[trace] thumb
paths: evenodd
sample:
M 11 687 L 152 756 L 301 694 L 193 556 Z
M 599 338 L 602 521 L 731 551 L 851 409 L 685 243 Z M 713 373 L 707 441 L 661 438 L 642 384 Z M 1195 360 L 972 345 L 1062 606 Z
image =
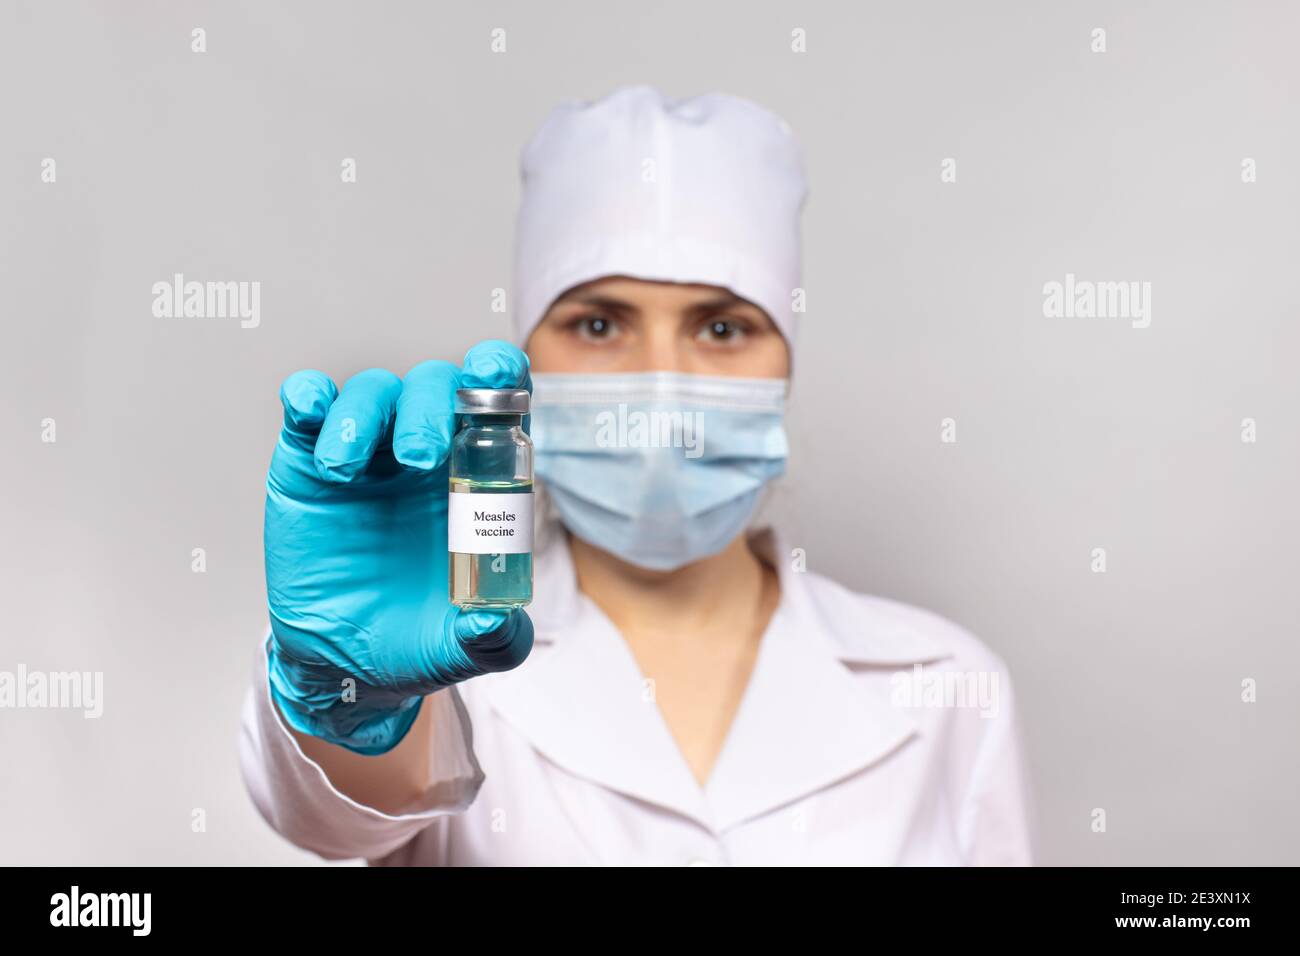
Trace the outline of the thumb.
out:
M 534 629 L 531 620 L 524 611 L 517 609 L 508 611 L 492 609 L 458 610 L 453 625 L 453 632 L 463 651 L 475 664 L 486 672 L 496 672 L 510 670 L 522 663 L 531 651 L 534 637 Z

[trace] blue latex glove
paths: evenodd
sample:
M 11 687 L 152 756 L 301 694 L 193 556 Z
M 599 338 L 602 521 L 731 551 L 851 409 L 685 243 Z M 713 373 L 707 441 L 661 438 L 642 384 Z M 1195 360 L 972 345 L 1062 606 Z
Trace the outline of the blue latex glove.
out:
M 532 649 L 533 627 L 524 611 L 464 611 L 449 603 L 447 538 L 448 458 L 455 425 L 454 398 L 457 387 L 531 387 L 526 355 L 508 343 L 488 340 L 468 351 L 462 368 L 436 360 L 417 365 L 404 380 L 385 370 L 363 371 L 346 382 L 341 392 L 321 371 L 299 371 L 283 382 L 284 425 L 268 475 L 264 538 L 271 633 L 268 655 L 271 694 L 289 725 L 362 754 L 382 754 L 398 744 L 415 720 L 424 696 L 471 677 L 517 667 Z

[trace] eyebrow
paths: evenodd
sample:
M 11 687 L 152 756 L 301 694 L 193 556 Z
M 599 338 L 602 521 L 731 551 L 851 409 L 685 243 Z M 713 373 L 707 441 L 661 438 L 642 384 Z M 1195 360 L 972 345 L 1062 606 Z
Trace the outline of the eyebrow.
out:
M 595 306 L 612 311 L 635 311 L 634 307 L 628 302 L 606 295 L 595 293 L 572 293 L 560 297 L 557 303 L 576 303 Z
M 638 309 L 632 304 L 624 300 L 604 294 L 592 292 L 581 293 L 577 292 L 560 297 L 560 302 L 571 302 L 594 306 L 618 312 L 634 312 Z M 702 314 L 740 305 L 753 305 L 749 301 L 731 293 L 724 293 L 714 298 L 688 306 L 686 312 L 693 314 Z

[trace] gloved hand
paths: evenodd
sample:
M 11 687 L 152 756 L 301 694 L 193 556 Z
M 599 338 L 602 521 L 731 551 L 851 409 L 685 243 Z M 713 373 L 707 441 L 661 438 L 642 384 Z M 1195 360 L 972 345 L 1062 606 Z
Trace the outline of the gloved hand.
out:
M 532 649 L 533 627 L 524 611 L 464 611 L 449 603 L 447 537 L 448 457 L 454 430 L 454 398 L 457 387 L 531 387 L 526 355 L 506 342 L 486 341 L 469 350 L 462 369 L 434 360 L 416 366 L 403 380 L 384 370 L 363 371 L 346 382 L 341 393 L 323 372 L 299 371 L 283 382 L 284 425 L 268 474 L 264 537 L 271 638 L 268 653 L 270 690 L 286 721 L 296 729 L 364 754 L 382 754 L 398 744 L 414 722 L 424 696 L 470 677 L 517 667 Z

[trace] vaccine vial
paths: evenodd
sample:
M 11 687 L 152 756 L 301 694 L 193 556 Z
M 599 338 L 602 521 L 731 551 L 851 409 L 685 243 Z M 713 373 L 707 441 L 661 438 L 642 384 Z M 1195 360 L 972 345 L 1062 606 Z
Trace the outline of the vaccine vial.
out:
M 533 446 L 522 425 L 531 405 L 527 389 L 458 389 L 455 404 L 457 428 L 451 448 L 448 520 L 449 578 L 451 602 L 463 608 L 518 608 L 531 603 L 533 583 Z

